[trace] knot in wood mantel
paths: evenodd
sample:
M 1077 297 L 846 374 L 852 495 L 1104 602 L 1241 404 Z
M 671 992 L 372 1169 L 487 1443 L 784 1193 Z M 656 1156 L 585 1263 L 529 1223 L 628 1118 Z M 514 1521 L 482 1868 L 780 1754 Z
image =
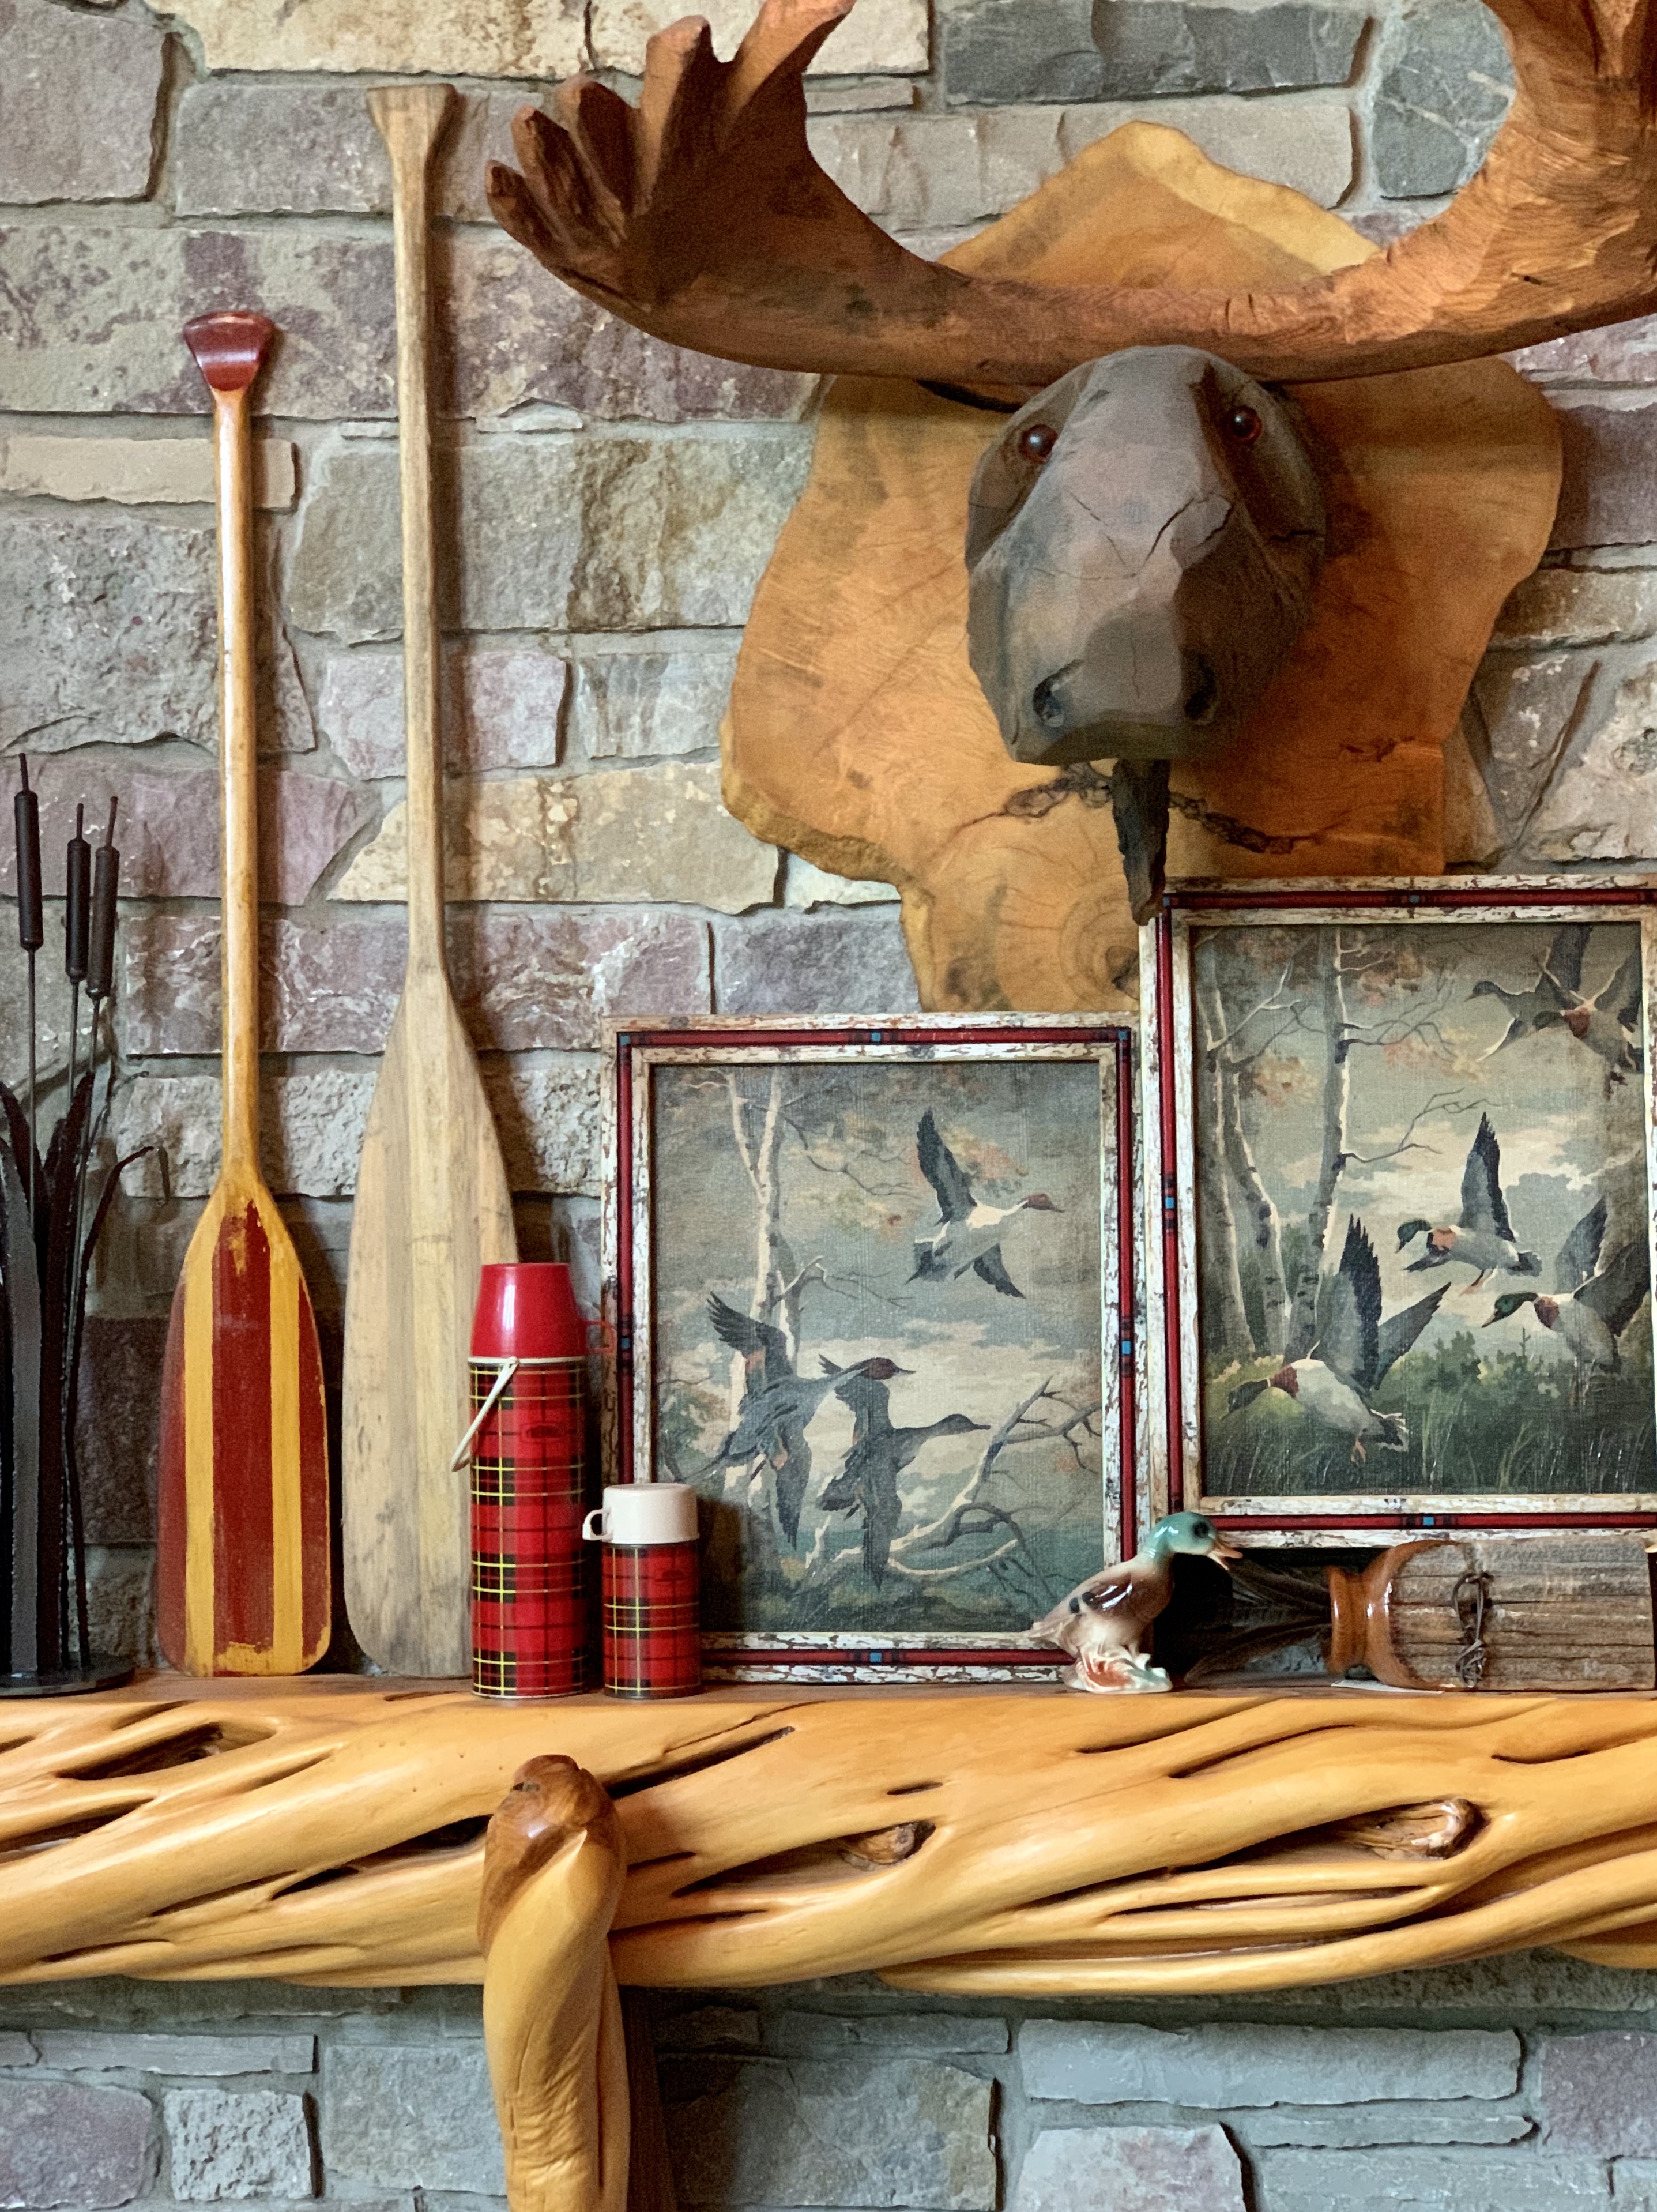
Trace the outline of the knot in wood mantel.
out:
M 537 1885 L 580 1880 L 588 1923 L 616 1897 L 610 1954 L 623 1984 L 730 1988 L 868 1970 L 905 1989 L 982 1994 L 1126 1994 L 1264 1990 L 1350 1978 L 1545 1943 L 1609 1964 L 1657 1966 L 1657 1699 L 1325 1692 L 1101 1700 L 1030 1690 L 725 1691 L 660 1706 L 582 1698 L 521 1707 L 487 1707 L 458 1687 L 337 1680 L 230 1685 L 151 1679 L 120 1693 L 9 1707 L 0 1765 L 0 1980 L 32 1981 L 114 1973 L 161 1978 L 253 1977 L 356 1985 L 478 1981 L 485 1827 L 528 1760 L 559 1820 L 580 1823 L 598 1855 L 495 1838 L 510 1915 Z M 609 1809 L 564 1761 L 603 1784 Z

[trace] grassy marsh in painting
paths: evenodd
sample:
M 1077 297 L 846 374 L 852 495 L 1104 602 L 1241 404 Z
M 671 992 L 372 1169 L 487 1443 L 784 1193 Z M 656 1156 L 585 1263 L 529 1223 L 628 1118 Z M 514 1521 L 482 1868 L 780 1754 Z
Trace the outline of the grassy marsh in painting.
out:
M 1205 1491 L 1219 1496 L 1504 1493 L 1550 1496 L 1656 1492 L 1638 942 L 1636 925 L 1498 924 L 1194 929 L 1192 971 Z
M 1093 1061 L 923 1061 L 658 1066 L 652 1082 L 653 1459 L 659 1474 L 692 1481 L 713 1510 L 704 1565 L 703 1624 L 711 1630 L 1017 1632 L 1101 1562 L 1105 1501 L 1101 1340 L 1100 1070 Z M 1005 1219 L 960 1224 L 921 1268 L 916 1253 L 941 1235 L 938 1182 Z

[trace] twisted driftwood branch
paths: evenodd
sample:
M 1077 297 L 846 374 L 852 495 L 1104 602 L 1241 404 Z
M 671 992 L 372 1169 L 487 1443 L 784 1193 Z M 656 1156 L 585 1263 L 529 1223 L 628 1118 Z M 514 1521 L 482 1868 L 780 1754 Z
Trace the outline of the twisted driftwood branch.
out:
M 681 1986 L 757 1985 L 863 1969 L 909 1988 L 1043 1993 L 1235 1990 L 1308 1984 L 1548 1943 L 1623 1965 L 1657 1965 L 1657 1700 L 1444 1695 L 1184 1695 L 1114 1705 L 1052 1692 L 731 1691 L 655 1707 L 590 1698 L 495 1711 L 459 1691 L 320 1683 L 184 1686 L 9 1708 L 0 1766 L 0 1978 L 23 1982 L 110 1973 L 186 1979 L 261 1976 L 347 1985 L 478 1980 L 483 1827 L 524 1759 L 554 1748 L 592 1771 L 614 1797 L 627 1857 L 610 1953 L 623 1983 Z M 1349 1824 L 1452 1802 L 1462 1807 L 1451 1844 L 1382 1856 Z M 600 1911 L 616 1870 L 598 1820 L 566 1863 Z M 514 1905 L 538 1944 L 550 1926 L 527 1886 Z M 911 1831 L 901 1856 L 868 1845 L 901 1824 Z M 1415 1812 L 1405 1830 L 1444 1827 Z

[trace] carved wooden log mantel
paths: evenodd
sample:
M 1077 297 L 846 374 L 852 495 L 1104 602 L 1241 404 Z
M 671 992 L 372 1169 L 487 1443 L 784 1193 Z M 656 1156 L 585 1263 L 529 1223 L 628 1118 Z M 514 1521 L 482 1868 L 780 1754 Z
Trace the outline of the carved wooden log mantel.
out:
M 868 1970 L 910 1990 L 1019 1994 L 1235 1991 L 1303 1985 L 1546 1944 L 1621 1966 L 1657 1966 L 1657 1698 L 1316 1692 L 1098 1699 L 1033 1689 L 731 1689 L 655 1706 L 587 1698 L 495 1709 L 452 1686 L 337 1680 L 238 1685 L 153 1678 L 112 1695 L 8 1706 L 0 1732 L 0 1979 L 22 1982 L 112 1973 L 167 1978 L 259 1978 L 363 1985 L 479 1981 L 485 1826 L 526 1759 L 558 1753 L 597 1777 L 615 1802 L 613 1966 L 624 1984 L 731 1987 Z M 495 1881 L 495 1921 L 519 1911 L 548 1880 L 592 1889 L 575 1918 L 606 1917 L 604 1852 L 540 1861 L 528 1847 Z M 595 1971 L 578 1942 L 568 1972 Z

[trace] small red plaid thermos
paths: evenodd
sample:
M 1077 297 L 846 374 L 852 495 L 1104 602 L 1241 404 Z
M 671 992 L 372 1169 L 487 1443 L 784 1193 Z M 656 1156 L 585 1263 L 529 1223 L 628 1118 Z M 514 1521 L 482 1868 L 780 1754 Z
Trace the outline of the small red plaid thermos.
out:
M 640 1699 L 684 1696 L 701 1686 L 696 1494 L 688 1484 L 645 1482 L 605 1487 L 603 1507 L 587 1516 L 583 1532 L 589 1540 L 603 1541 L 603 1652 L 605 1690 L 615 1696 Z
M 576 1306 L 567 1266 L 556 1263 L 501 1263 L 483 1267 L 470 1357 L 471 1425 L 456 1453 L 456 1466 L 470 1462 L 473 1686 L 487 1697 L 537 1698 L 576 1692 L 586 1686 L 586 1605 L 583 1547 L 586 1328 Z

